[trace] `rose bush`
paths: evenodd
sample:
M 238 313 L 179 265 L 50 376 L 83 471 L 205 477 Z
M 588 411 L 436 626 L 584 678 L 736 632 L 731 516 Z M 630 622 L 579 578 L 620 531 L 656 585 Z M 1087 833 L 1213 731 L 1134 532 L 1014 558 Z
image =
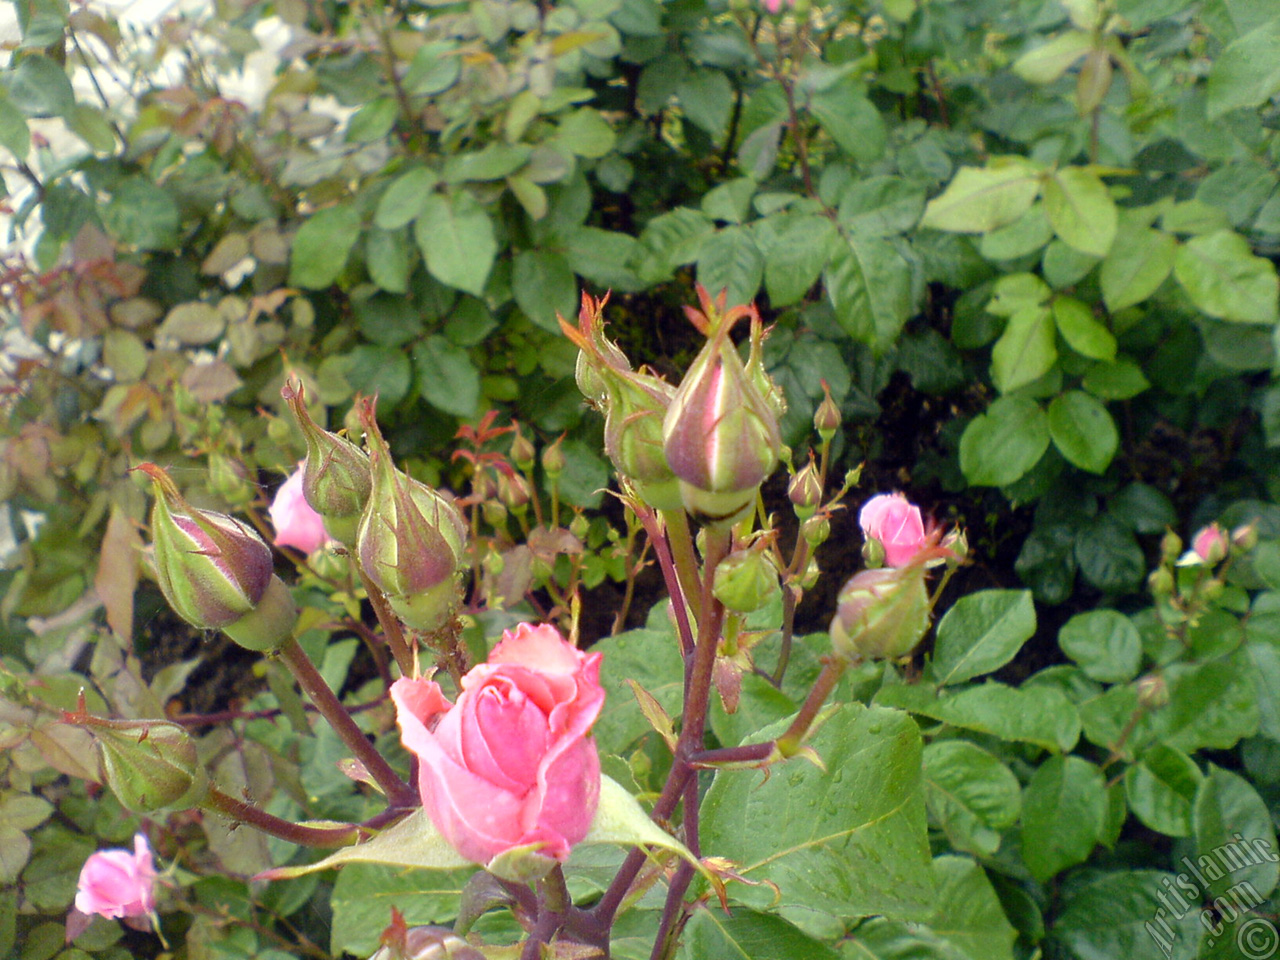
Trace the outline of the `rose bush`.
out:
M 524 624 L 505 633 L 486 661 L 462 677 L 462 692 L 452 705 L 433 680 L 402 678 L 391 687 L 403 743 L 418 759 L 421 800 L 436 827 L 464 858 L 483 864 L 512 849 L 541 843 L 540 853 L 562 861 L 589 829 L 599 799 L 600 763 L 590 731 L 603 705 L 604 693 L 599 682 L 600 654 L 584 654 L 566 642 L 553 626 Z
M 134 851 L 112 849 L 99 851 L 90 856 L 84 864 L 79 875 L 75 904 L 77 910 L 85 915 L 95 914 L 108 918 L 120 918 L 146 916 L 155 910 L 154 884 L 156 875 L 150 848 L 145 835 L 137 834 L 134 839 Z

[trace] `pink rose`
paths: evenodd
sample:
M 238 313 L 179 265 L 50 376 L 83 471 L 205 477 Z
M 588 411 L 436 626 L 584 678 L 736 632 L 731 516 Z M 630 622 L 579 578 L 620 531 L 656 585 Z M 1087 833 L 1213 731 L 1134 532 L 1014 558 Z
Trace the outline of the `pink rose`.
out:
M 927 537 L 919 508 L 910 503 L 902 493 L 876 495 L 861 508 L 859 521 L 865 537 L 879 542 L 884 549 L 886 564 L 891 567 L 900 567 L 908 563 L 925 544 Z
M 151 851 L 144 835 L 138 833 L 134 839 L 134 853 L 121 849 L 111 849 L 96 852 L 90 856 L 83 866 L 79 876 L 75 908 L 83 914 L 96 914 L 109 918 L 148 916 L 155 908 L 154 881 L 156 876 Z
M 275 544 L 279 546 L 292 546 L 308 555 L 330 540 L 320 515 L 305 500 L 303 492 L 303 471 L 299 469 L 290 475 L 277 492 L 269 508 L 270 517 L 276 531 Z
M 1226 532 L 1221 529 L 1217 523 L 1213 523 L 1197 532 L 1193 539 L 1193 551 L 1200 561 L 1207 564 L 1216 564 L 1226 557 L 1230 545 L 1230 541 Z
M 562 861 L 589 830 L 598 803 L 600 762 L 590 730 L 603 705 L 604 693 L 598 682 L 601 654 L 585 654 L 567 643 L 553 626 L 524 624 L 506 633 L 487 659 L 464 676 L 457 704 L 450 704 L 434 681 L 402 678 L 391 687 L 404 746 L 417 756 L 421 800 L 436 827 L 463 857 L 483 865 L 512 848 L 541 843 L 540 853 Z

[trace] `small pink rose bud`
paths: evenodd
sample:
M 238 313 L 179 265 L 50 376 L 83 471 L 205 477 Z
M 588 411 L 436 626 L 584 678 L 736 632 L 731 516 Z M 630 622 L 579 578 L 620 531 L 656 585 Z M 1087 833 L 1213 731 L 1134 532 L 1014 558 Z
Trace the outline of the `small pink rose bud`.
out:
M 793 476 L 788 486 L 788 494 L 798 518 L 803 521 L 811 517 L 821 503 L 823 491 L 817 465 L 811 455 L 809 463 Z
M 1144 709 L 1151 710 L 1160 708 L 1168 704 L 1170 697 L 1167 681 L 1161 674 L 1151 673 L 1138 678 L 1135 682 L 1138 702 Z
M 358 404 L 369 447 L 373 474 L 372 490 L 357 531 L 355 553 L 365 573 L 386 596 L 393 610 L 407 625 L 422 631 L 436 630 L 451 620 L 461 600 L 461 579 L 465 563 L 466 527 L 456 508 L 439 493 L 396 469 L 376 421 L 373 402 L 367 399 Z
M 306 501 L 323 519 L 327 533 L 339 542 L 349 545 L 354 543 L 359 520 L 372 489 L 372 480 L 368 457 L 351 441 L 322 429 L 311 418 L 306 408 L 302 382 L 291 380 L 282 390 L 282 394 L 294 415 L 303 434 L 307 449 L 307 456 L 303 468 L 302 491 Z
M 86 915 L 95 914 L 108 918 L 138 917 L 150 915 L 155 909 L 154 887 L 156 874 L 152 854 L 144 835 L 136 834 L 133 853 L 123 849 L 111 849 L 96 852 L 87 859 L 80 872 L 75 900 L 76 909 Z
M 158 583 L 171 608 L 191 624 L 202 629 L 220 629 L 242 646 L 256 650 L 272 650 L 291 635 L 297 612 L 282 582 L 274 576 L 271 550 L 252 528 L 229 515 L 196 509 L 187 503 L 164 470 L 148 462 L 138 467 L 152 478 L 155 497 L 151 518 L 154 569 Z
M 1230 539 L 1217 523 L 1213 523 L 1196 533 L 1193 539 L 1193 552 L 1203 564 L 1214 565 L 1225 559 L 1230 545 Z
M 891 567 L 900 567 L 910 562 L 920 549 L 925 545 L 927 537 L 919 508 L 913 505 L 901 493 L 876 495 L 865 504 L 859 514 L 859 522 L 867 541 L 875 540 L 884 548 L 884 562 Z
M 322 518 L 308 503 L 304 494 L 304 461 L 277 491 L 268 511 L 276 532 L 275 545 L 293 547 L 305 554 L 311 554 L 330 540 Z
M 750 312 L 744 307 L 737 307 L 721 316 L 696 314 L 707 327 L 709 339 L 682 381 L 663 422 L 664 448 L 668 464 L 679 479 L 684 506 L 696 517 L 708 523 L 733 523 L 755 503 L 759 486 L 777 466 L 781 442 L 776 415 L 751 381 L 728 334 L 734 322 Z
M 1254 523 L 1248 523 L 1236 527 L 1231 532 L 1231 542 L 1233 546 L 1244 552 L 1248 552 L 1254 549 L 1257 545 L 1259 538 L 1257 527 Z
M 834 437 L 841 425 L 842 419 L 841 414 L 831 395 L 829 387 L 826 381 L 822 379 L 821 384 L 824 394 L 824 398 L 815 412 L 814 419 L 815 428 L 824 443 L 829 443 Z

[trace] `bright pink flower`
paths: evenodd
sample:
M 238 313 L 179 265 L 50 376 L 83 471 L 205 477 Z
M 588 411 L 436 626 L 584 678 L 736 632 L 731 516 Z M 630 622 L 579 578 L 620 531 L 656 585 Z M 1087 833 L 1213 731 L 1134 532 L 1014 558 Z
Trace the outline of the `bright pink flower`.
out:
M 403 744 L 418 758 L 421 799 L 436 828 L 464 858 L 483 865 L 512 848 L 541 843 L 540 853 L 562 861 L 589 830 L 598 802 L 601 764 L 590 731 L 605 699 L 598 678 L 601 655 L 578 652 L 551 626 L 523 624 L 506 633 L 487 659 L 464 676 L 457 704 L 450 704 L 434 681 L 402 678 L 391 687 Z
M 1213 523 L 1197 532 L 1193 539 L 1193 551 L 1201 562 L 1208 564 L 1216 564 L 1226 557 L 1230 544 L 1229 538 L 1226 532 L 1221 529 L 1217 523 Z
M 90 856 L 83 866 L 79 876 L 75 907 L 83 914 L 96 914 L 109 918 L 146 916 L 155 910 L 154 880 L 156 875 L 151 852 L 145 836 L 137 834 L 134 839 L 134 853 L 124 849 L 111 849 L 96 852 Z
M 900 567 L 908 563 L 925 544 L 926 533 L 919 508 L 910 503 L 902 493 L 876 495 L 861 508 L 859 521 L 865 537 L 879 542 L 884 549 L 886 564 L 891 567 Z
M 277 492 L 268 511 L 276 531 L 275 544 L 279 546 L 292 546 L 308 555 L 330 540 L 320 515 L 307 502 L 303 493 L 303 470 L 299 469 L 290 475 Z

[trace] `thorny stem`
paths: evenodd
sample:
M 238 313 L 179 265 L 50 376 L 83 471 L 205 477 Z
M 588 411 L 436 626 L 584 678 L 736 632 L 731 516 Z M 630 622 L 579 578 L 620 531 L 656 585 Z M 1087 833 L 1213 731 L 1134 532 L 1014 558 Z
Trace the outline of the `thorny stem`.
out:
M 399 777 L 356 724 L 296 640 L 291 638 L 281 646 L 278 655 L 330 725 L 365 768 L 384 793 L 391 804 L 397 806 L 409 806 L 416 802 L 416 795 Z
M 684 914 L 684 898 L 695 872 L 693 867 L 686 861 L 682 859 L 671 879 L 659 926 L 651 954 L 651 960 L 656 960 L 668 956 Z M 696 774 L 688 778 L 684 791 L 684 829 L 686 842 L 694 856 L 700 856 L 698 812 L 698 781 Z
M 372 581 L 365 572 L 361 564 L 355 563 L 360 578 L 383 632 L 384 637 L 392 653 L 403 676 L 412 678 L 418 675 L 416 659 L 405 638 L 403 630 L 398 619 L 394 614 L 381 590 Z
M 284 711 L 280 707 L 251 711 L 229 710 L 199 714 L 184 714 L 168 717 L 169 721 L 185 727 L 199 727 L 220 725 L 237 720 L 246 720 L 269 719 L 282 715 Z M 346 709 L 352 714 L 364 712 L 380 705 L 387 700 L 384 692 L 371 700 Z M 313 705 L 304 704 L 304 709 L 311 711 L 318 709 Z

